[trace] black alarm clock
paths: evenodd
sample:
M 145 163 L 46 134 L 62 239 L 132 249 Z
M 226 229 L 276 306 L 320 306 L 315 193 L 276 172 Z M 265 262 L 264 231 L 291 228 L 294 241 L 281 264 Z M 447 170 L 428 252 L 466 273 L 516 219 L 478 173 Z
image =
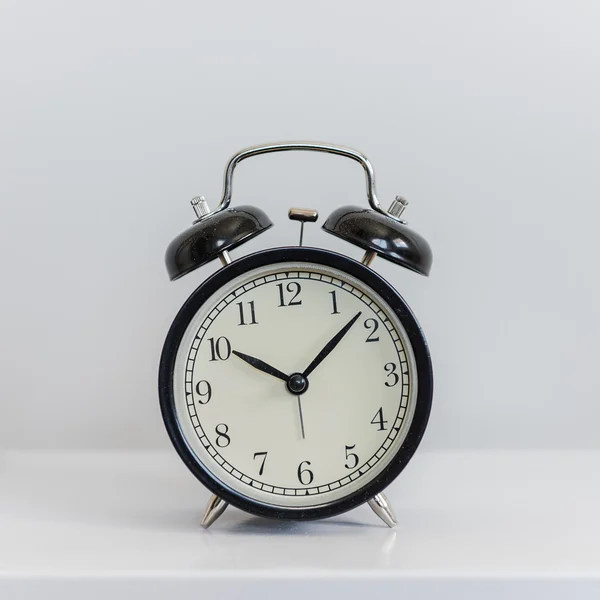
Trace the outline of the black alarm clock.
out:
M 414 454 L 426 429 L 432 401 L 432 366 L 425 337 L 413 313 L 399 293 L 370 266 L 376 255 L 423 275 L 429 275 L 433 255 L 427 242 L 400 218 L 407 202 L 398 196 L 386 212 L 376 197 L 373 168 L 366 157 L 353 149 L 314 143 L 284 143 L 253 147 L 236 153 L 226 166 L 223 197 L 212 213 L 203 197 L 191 200 L 198 219 L 169 245 L 166 254 L 167 272 L 173 281 L 218 258 L 223 267 L 198 286 L 177 314 L 165 341 L 159 368 L 160 408 L 169 437 L 185 465 L 213 493 L 201 523 L 205 528 L 211 525 L 229 504 L 258 516 L 300 520 L 330 517 L 367 502 L 389 527 L 397 523 L 383 490 L 397 477 Z M 323 230 L 366 250 L 360 262 L 336 252 L 302 245 L 304 224 L 318 220 L 317 210 L 291 208 L 288 217 L 300 222 L 300 245 L 266 249 L 234 260 L 228 252 L 273 226 L 263 210 L 249 205 L 231 207 L 232 179 L 236 165 L 246 158 L 266 153 L 297 150 L 314 151 L 344 156 L 360 163 L 365 171 L 369 207 L 345 206 L 336 209 L 323 224 Z

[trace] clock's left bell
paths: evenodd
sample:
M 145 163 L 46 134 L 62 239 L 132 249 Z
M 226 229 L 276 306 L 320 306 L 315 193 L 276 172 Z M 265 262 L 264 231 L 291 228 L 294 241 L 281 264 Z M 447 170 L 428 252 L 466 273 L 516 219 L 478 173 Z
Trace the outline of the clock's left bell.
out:
M 166 267 L 171 280 L 177 279 L 214 259 L 220 258 L 224 262 L 229 262 L 227 252 L 270 228 L 273 224 L 264 211 L 253 206 L 247 205 L 210 212 L 203 197 L 192 199 L 192 205 L 198 218 L 192 226 L 177 236 L 168 246 L 165 257 Z

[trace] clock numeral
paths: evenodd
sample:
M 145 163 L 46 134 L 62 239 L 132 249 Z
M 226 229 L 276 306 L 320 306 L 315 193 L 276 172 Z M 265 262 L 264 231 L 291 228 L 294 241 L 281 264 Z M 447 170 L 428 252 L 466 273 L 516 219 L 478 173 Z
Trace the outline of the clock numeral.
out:
M 300 283 L 296 282 L 289 282 L 285 288 L 288 294 L 293 294 L 293 295 L 288 302 L 286 302 L 283 285 L 282 283 L 278 284 L 280 302 L 279 307 L 301 305 L 303 300 L 296 300 L 301 291 L 301 287 Z
M 337 302 L 336 291 L 332 291 L 328 293 L 332 296 L 332 301 L 333 309 L 331 314 L 341 314 L 338 310 Z
M 200 397 L 197 401 L 201 404 L 206 404 L 210 401 L 212 394 L 212 390 L 211 386 L 209 382 L 205 380 L 202 380 L 197 383 L 195 388 L 197 393 Z M 204 387 L 204 391 L 202 391 Z
M 256 320 L 254 301 L 250 301 L 246 303 L 250 306 L 249 307 L 251 320 L 248 322 L 246 322 L 245 317 L 244 303 L 240 302 L 236 303 L 239 308 L 240 321 L 238 325 L 242 326 L 243 325 L 249 325 L 258 324 Z
M 298 469 L 297 474 L 299 482 L 304 485 L 310 485 L 314 479 L 314 475 L 312 471 L 307 468 L 303 468 L 303 465 L 311 466 L 311 461 L 304 461 L 300 463 Z
M 211 357 L 210 361 L 226 360 L 230 357 L 231 353 L 231 345 L 229 341 L 226 337 L 219 337 L 215 342 L 215 338 L 209 338 L 210 345 Z
M 368 342 L 376 342 L 380 340 L 379 336 L 375 336 L 375 332 L 379 329 L 379 323 L 376 319 L 370 318 L 365 320 L 364 327 L 368 330 L 372 330 L 365 341 Z
M 231 440 L 228 434 L 229 428 L 225 423 L 221 423 L 216 426 L 215 431 L 217 434 L 216 443 L 218 447 L 223 448 L 227 447 L 230 444 Z
M 384 420 L 382 407 L 380 407 L 380 408 L 375 415 L 371 421 L 371 424 L 374 424 L 379 426 L 378 431 L 383 431 L 388 429 L 384 425 L 389 422 L 385 420 Z
M 388 373 L 387 374 L 388 381 L 385 382 L 385 386 L 390 387 L 394 387 L 398 382 L 400 378 L 396 372 L 397 366 L 394 362 L 389 362 L 384 366 L 384 370 Z M 390 376 L 392 378 L 390 382 L 389 380 Z
M 348 446 L 347 444 L 345 447 L 345 452 L 347 461 L 344 466 L 348 469 L 353 469 L 359 464 L 359 459 L 358 455 L 354 453 L 348 451 L 355 448 L 356 444 Z
M 253 454 L 253 458 L 255 461 L 257 457 L 261 457 L 262 455 L 262 461 L 259 470 L 259 476 L 262 476 L 264 471 L 265 461 L 266 463 L 267 452 L 257 452 Z

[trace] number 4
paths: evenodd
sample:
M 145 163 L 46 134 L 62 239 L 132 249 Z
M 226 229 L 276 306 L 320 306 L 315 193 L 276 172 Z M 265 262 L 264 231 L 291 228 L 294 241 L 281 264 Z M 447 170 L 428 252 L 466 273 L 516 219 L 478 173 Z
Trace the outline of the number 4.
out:
M 378 431 L 382 431 L 387 429 L 384 425 L 389 422 L 385 420 L 384 420 L 382 407 L 380 407 L 380 408 L 375 415 L 371 421 L 371 424 L 379 425 Z

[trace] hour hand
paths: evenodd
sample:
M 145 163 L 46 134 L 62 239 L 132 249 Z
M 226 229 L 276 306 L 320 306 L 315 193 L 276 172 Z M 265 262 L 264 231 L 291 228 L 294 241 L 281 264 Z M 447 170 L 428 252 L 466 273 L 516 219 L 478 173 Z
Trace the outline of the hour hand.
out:
M 287 383 L 289 378 L 286 374 L 273 367 L 260 359 L 251 356 L 237 351 L 233 350 L 232 353 L 252 366 L 256 369 L 282 380 Z

